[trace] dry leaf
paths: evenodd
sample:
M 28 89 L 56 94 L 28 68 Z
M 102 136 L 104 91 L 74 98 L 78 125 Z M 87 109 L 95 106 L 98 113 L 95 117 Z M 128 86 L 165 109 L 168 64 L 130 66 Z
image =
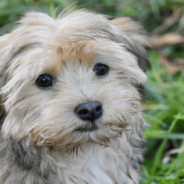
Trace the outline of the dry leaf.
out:
M 173 60 L 170 59 L 166 56 L 160 56 L 159 60 L 160 62 L 161 63 L 162 63 L 169 73 L 174 74 L 180 72 L 184 70 L 184 59 L 182 58 L 173 59 Z
M 165 47 L 171 45 L 184 44 L 184 37 L 176 33 L 169 33 L 165 34 L 161 36 L 155 36 L 151 37 L 151 40 L 153 48 L 157 49 L 163 47 Z

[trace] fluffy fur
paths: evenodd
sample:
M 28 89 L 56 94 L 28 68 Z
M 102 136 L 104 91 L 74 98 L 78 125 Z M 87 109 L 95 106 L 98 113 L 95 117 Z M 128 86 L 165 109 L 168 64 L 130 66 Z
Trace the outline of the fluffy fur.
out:
M 0 68 L 1 108 L 0 157 L 0 184 L 7 184 L 122 184 L 138 184 L 139 177 L 137 172 L 143 160 L 142 154 L 145 143 L 142 137 L 144 131 L 148 126 L 143 117 L 141 105 L 141 100 L 144 96 L 143 87 L 146 81 L 145 71 L 147 60 L 146 52 L 142 45 L 148 44 L 143 30 L 140 25 L 129 19 L 125 18 L 109 20 L 105 16 L 81 10 L 70 13 L 61 13 L 56 20 L 43 13 L 29 12 L 19 21 L 19 26 L 9 34 L 0 37 Z M 96 121 L 98 129 L 94 131 L 86 131 L 86 127 L 91 125 L 78 118 L 74 112 L 75 107 L 79 104 L 99 100 L 103 107 L 103 116 Z M 55 82 L 53 86 L 43 90 L 35 84 L 37 77 L 45 72 L 53 76 Z M 93 70 L 96 63 L 102 63 L 111 67 L 108 75 L 100 77 L 96 76 Z

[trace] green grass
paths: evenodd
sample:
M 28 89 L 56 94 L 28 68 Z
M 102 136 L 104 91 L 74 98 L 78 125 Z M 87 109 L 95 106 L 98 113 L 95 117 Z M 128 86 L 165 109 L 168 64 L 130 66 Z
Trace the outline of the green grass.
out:
M 184 119 L 184 72 L 179 74 L 173 75 L 169 74 L 158 62 L 158 52 L 150 52 L 150 58 L 152 66 L 152 70 L 147 73 L 148 77 L 148 81 L 146 85 L 146 90 L 149 96 L 149 100 L 143 104 L 145 111 L 145 118 L 151 126 L 151 128 L 145 132 L 145 137 L 148 143 L 148 145 L 145 154 L 145 163 L 141 171 L 141 184 L 165 184 L 166 182 L 170 184 L 177 184 L 184 183 L 184 153 L 180 153 L 169 156 L 172 161 L 164 164 L 163 159 L 164 154 L 170 150 L 180 148 L 184 148 L 182 142 L 184 138 L 184 133 L 183 135 L 184 127 L 183 128 Z

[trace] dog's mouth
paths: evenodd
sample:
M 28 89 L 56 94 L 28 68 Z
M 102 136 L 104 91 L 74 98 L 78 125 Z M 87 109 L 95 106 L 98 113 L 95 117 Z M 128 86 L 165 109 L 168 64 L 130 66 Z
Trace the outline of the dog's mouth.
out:
M 83 126 L 78 127 L 75 131 L 80 132 L 88 132 L 97 131 L 98 129 L 98 127 L 96 123 L 94 122 L 88 122 Z

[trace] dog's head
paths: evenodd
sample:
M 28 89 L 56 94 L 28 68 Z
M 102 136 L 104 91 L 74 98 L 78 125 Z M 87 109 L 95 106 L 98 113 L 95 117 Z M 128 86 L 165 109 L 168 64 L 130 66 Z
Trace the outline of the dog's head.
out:
M 28 13 L 20 20 L 19 25 L 14 31 L 0 38 L 0 63 L 1 109 L 2 136 L 5 138 L 10 137 L 18 141 L 27 138 L 34 144 L 52 149 L 64 149 L 73 150 L 87 142 L 93 142 L 102 145 L 106 145 L 110 140 L 119 136 L 129 126 L 140 130 L 142 126 L 141 101 L 142 95 L 141 88 L 146 81 L 145 69 L 147 60 L 146 52 L 141 44 L 147 44 L 145 39 L 144 32 L 140 26 L 129 19 L 123 19 L 108 20 L 105 16 L 99 15 L 81 10 L 71 13 L 63 13 L 55 20 L 45 14 L 32 12 Z

